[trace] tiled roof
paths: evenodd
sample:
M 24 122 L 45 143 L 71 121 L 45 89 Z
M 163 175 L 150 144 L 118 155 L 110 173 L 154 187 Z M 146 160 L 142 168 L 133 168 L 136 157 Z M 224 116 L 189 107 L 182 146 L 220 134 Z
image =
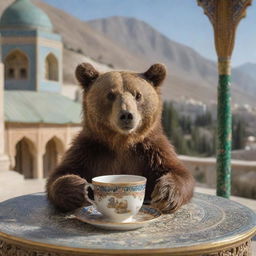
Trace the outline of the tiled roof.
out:
M 55 93 L 45 92 L 23 91 L 13 91 L 5 91 L 4 96 L 4 105 L 5 121 L 8 122 L 31 123 L 39 123 L 62 124 L 79 124 L 81 121 L 81 113 L 82 107 L 80 103 L 75 102 L 68 98 L 59 94 Z
M 10 6 L 6 8 L 0 20 L 0 27 L 7 27 L 24 28 L 29 27 L 46 30 L 48 31 L 52 31 L 53 26 L 49 18 L 46 13 L 39 8 L 37 7 L 28 0 L 15 0 Z

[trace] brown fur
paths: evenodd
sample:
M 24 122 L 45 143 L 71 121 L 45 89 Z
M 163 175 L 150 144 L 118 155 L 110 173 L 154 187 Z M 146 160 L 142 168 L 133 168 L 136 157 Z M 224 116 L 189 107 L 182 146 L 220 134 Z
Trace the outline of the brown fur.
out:
M 166 76 L 166 69 L 164 65 L 160 64 L 154 64 L 144 73 L 144 77 L 156 87 L 160 85 L 164 80 Z
M 193 194 L 194 180 L 192 176 L 179 160 L 173 148 L 164 134 L 161 125 L 161 118 L 162 104 L 157 86 L 163 81 L 166 73 L 164 66 L 160 64 L 155 64 L 149 70 L 142 74 L 127 72 L 109 72 L 90 79 L 77 75 L 79 81 L 85 89 L 84 96 L 84 125 L 83 129 L 74 141 L 71 147 L 66 153 L 61 164 L 57 167 L 48 180 L 47 185 L 48 198 L 55 205 L 63 211 L 73 210 L 85 204 L 84 191 L 84 185 L 86 181 L 91 182 L 92 177 L 111 174 L 135 174 L 147 177 L 146 200 L 152 199 L 152 204 L 164 212 L 173 212 L 190 200 Z M 134 114 L 134 119 L 141 120 L 132 133 L 122 133 L 115 123 L 116 117 L 114 113 L 124 107 Z M 90 64 L 78 65 L 77 73 L 89 74 L 90 69 L 95 74 Z M 115 93 L 115 100 L 109 102 L 106 95 L 110 92 Z M 140 100 L 135 100 L 138 89 L 142 96 Z
M 76 69 L 76 77 L 77 77 L 79 81 L 83 81 L 84 82 L 80 85 L 85 89 L 89 89 L 87 88 L 92 84 L 94 80 L 96 80 L 99 75 L 99 73 L 91 64 L 87 63 L 81 63 Z

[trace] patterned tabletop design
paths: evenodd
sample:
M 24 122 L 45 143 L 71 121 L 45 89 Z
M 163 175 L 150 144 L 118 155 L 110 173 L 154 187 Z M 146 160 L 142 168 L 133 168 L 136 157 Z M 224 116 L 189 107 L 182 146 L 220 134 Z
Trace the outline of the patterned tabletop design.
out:
M 119 249 L 159 249 L 183 247 L 213 243 L 241 235 L 253 229 L 256 229 L 256 216 L 254 212 L 246 207 L 230 200 L 214 196 L 196 193 L 192 201 L 174 214 L 164 215 L 154 222 L 140 229 L 132 231 L 107 231 L 96 228 L 90 225 L 71 218 L 70 214 L 62 214 L 56 211 L 48 202 L 44 193 L 39 193 L 19 197 L 8 200 L 0 204 L 0 237 L 1 232 L 12 236 L 21 238 L 35 242 L 75 248 L 112 250 Z

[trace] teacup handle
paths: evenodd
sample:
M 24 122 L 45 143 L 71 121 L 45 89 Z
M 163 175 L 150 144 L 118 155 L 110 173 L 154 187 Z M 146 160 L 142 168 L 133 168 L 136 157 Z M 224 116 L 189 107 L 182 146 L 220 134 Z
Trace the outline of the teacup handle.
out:
M 88 188 L 91 188 L 94 192 L 94 188 L 93 184 L 88 183 L 87 185 L 86 183 L 84 190 L 85 188 L 85 196 L 86 200 L 96 207 L 95 201 L 89 198 L 88 193 Z

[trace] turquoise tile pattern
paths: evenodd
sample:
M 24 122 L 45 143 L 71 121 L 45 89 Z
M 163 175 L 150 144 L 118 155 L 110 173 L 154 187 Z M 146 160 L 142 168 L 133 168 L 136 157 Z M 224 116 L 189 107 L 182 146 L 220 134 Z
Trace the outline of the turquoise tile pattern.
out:
M 49 31 L 52 31 L 53 27 L 51 22 L 49 18 L 41 9 L 37 7 L 28 0 L 17 0 L 5 10 L 0 20 L 0 27 L 16 27 L 14 28 L 21 27 L 19 28 L 27 27 L 38 28 Z

